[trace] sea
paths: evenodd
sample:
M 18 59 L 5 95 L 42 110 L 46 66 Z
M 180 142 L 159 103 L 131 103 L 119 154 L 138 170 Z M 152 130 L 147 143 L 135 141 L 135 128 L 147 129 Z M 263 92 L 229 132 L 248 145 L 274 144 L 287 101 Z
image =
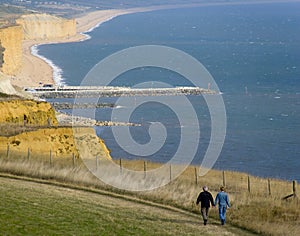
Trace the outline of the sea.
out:
M 226 111 L 227 120 L 225 141 L 221 152 L 213 166 L 214 169 L 239 171 L 263 177 L 300 181 L 300 7 L 300 3 L 271 3 L 211 6 L 159 10 L 148 12 L 130 14 L 116 17 L 100 25 L 87 33 L 88 39 L 80 42 L 42 45 L 35 48 L 37 54 L 45 58 L 55 69 L 55 80 L 57 84 L 80 85 L 88 72 L 100 61 L 118 51 L 132 47 L 147 45 L 157 45 L 171 47 L 182 51 L 200 61 L 212 76 L 222 94 Z M 114 120 L 113 109 L 127 109 L 131 112 L 129 120 L 142 126 L 128 128 L 132 139 L 140 145 L 145 145 L 152 140 L 149 126 L 159 121 L 167 133 L 165 141 L 161 148 L 147 156 L 132 153 L 119 144 L 110 127 L 95 127 L 97 134 L 105 140 L 113 158 L 140 159 L 164 163 L 169 162 L 176 152 L 180 143 L 182 127 L 178 111 L 187 112 L 186 107 L 176 100 L 176 112 L 165 104 L 144 97 L 145 103 L 137 105 L 133 102 L 130 107 L 100 108 L 93 113 L 97 120 Z M 147 82 L 154 87 L 164 83 L 174 86 L 191 86 L 190 81 L 182 75 L 167 69 L 145 66 L 145 67 L 133 69 L 115 78 L 110 84 L 117 86 L 134 86 L 139 83 Z M 191 164 L 200 164 L 208 147 L 211 136 L 211 118 L 205 99 L 201 96 L 186 96 L 196 112 L 201 132 L 199 139 L 187 140 L 196 144 L 197 151 Z M 116 103 L 118 98 L 100 98 L 99 102 Z M 87 110 L 81 110 L 83 116 L 92 113 Z M 62 111 L 71 114 L 71 110 Z M 182 157 L 183 163 L 186 157 Z

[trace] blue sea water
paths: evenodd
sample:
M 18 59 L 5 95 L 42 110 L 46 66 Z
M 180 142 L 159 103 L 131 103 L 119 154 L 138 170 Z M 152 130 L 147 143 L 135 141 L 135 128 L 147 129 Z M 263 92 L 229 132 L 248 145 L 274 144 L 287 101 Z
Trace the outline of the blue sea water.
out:
M 64 82 L 69 85 L 79 85 L 84 77 L 93 66 L 104 58 L 119 50 L 138 45 L 163 45 L 173 47 L 184 51 L 197 59 L 209 70 L 222 92 L 227 114 L 227 130 L 225 142 L 220 156 L 213 168 L 241 171 L 260 176 L 280 178 L 290 180 L 295 179 L 300 181 L 300 139 L 299 135 L 300 125 L 300 3 L 274 3 L 268 4 L 205 7 L 165 10 L 119 16 L 90 32 L 91 39 L 81 42 L 62 44 L 39 45 L 39 54 L 48 58 L 61 68 Z M 145 144 L 151 139 L 148 133 L 149 123 L 160 121 L 165 125 L 168 135 L 164 146 L 155 154 L 142 158 L 162 162 L 168 161 L 177 150 L 181 126 L 175 113 L 165 105 L 154 102 L 150 102 L 136 108 L 130 118 L 132 122 L 142 123 L 144 126 L 130 128 L 132 136 L 138 143 Z M 115 79 L 113 84 L 131 86 L 137 83 L 148 81 L 161 81 L 175 85 L 190 85 L 182 76 L 164 69 L 147 67 L 133 70 Z M 201 136 L 198 151 L 193 163 L 200 163 L 207 148 L 210 136 L 210 117 L 204 100 L 199 96 L 189 96 L 188 98 L 196 110 L 201 129 Z M 136 159 L 141 157 L 132 155 L 123 150 L 114 139 L 110 128 L 97 128 L 97 133 L 104 139 L 114 158 Z M 111 119 L 111 109 L 97 109 L 96 118 L 106 120 Z M 107 98 L 100 101 L 115 101 L 115 99 Z M 185 106 L 181 109 L 185 113 Z

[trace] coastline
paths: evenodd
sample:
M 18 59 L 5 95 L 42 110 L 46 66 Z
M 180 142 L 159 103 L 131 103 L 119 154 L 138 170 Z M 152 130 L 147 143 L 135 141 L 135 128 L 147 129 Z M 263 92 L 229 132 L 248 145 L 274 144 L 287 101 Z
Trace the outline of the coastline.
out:
M 61 69 L 48 59 L 38 54 L 37 46 L 45 44 L 66 43 L 83 41 L 89 39 L 89 36 L 84 33 L 90 32 L 99 26 L 103 23 L 108 21 L 118 16 L 142 11 L 146 11 L 150 9 L 145 9 L 137 8 L 139 9 L 117 10 L 103 10 L 92 12 L 85 15 L 76 19 L 77 24 L 76 35 L 68 38 L 60 38 L 48 40 L 24 40 L 22 43 L 22 54 L 23 66 L 20 72 L 16 76 L 12 78 L 12 84 L 20 87 L 31 86 L 38 86 L 40 83 L 45 84 L 63 84 L 61 76 Z
M 21 71 L 11 78 L 12 84 L 20 87 L 33 86 L 37 86 L 40 84 L 56 84 L 63 85 L 64 83 L 61 77 L 62 70 L 50 60 L 39 55 L 38 52 L 37 46 L 47 44 L 78 42 L 89 39 L 89 37 L 86 33 L 90 32 L 101 25 L 101 24 L 121 15 L 143 12 L 148 12 L 158 10 L 181 8 L 198 7 L 212 6 L 229 5 L 249 4 L 276 3 L 284 2 L 282 0 L 264 0 L 260 2 L 253 2 L 249 1 L 243 2 L 235 2 L 203 3 L 191 4 L 169 5 L 156 6 L 143 8 L 115 9 L 105 10 L 101 10 L 90 12 L 75 19 L 77 24 L 76 31 L 76 35 L 66 38 L 61 38 L 46 40 L 24 40 L 22 43 L 22 57 L 23 65 Z M 288 0 L 288 2 L 299 2 L 299 0 Z

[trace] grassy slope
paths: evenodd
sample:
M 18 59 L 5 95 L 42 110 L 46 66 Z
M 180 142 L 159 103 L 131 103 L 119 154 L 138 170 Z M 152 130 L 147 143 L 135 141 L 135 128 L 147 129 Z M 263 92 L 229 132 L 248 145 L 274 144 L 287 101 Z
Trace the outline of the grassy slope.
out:
M 7 178 L 0 177 L 0 235 L 7 235 L 105 235 L 210 235 L 248 235 L 248 233 L 240 230 L 235 230 L 228 226 L 224 227 L 219 226 L 219 224 L 213 223 L 205 227 L 199 224 L 199 216 L 174 211 L 128 200 L 117 197 L 107 196 L 102 194 L 51 185 L 16 179 Z
M 38 179 L 52 179 L 64 183 L 87 187 L 94 189 L 103 189 L 128 195 L 141 199 L 148 199 L 149 201 L 159 203 L 161 207 L 166 205 L 176 207 L 182 209 L 186 212 L 199 212 L 199 208 L 195 206 L 195 200 L 199 193 L 201 186 L 208 184 L 214 197 L 222 181 L 222 172 L 211 170 L 205 177 L 201 177 L 197 185 L 194 183 L 194 168 L 188 168 L 181 176 L 164 187 L 151 191 L 133 193 L 121 191 L 110 187 L 104 184 L 94 177 L 91 174 L 80 161 L 80 159 L 76 160 L 75 167 L 72 164 L 72 158 L 55 159 L 53 166 L 49 165 L 49 160 L 39 161 L 32 158 L 28 161 L 20 157 L 16 159 L 11 156 L 8 161 L 4 156 L 0 157 L 0 173 L 7 173 L 24 176 L 29 176 Z M 228 213 L 227 221 L 229 225 L 235 225 L 239 228 L 244 228 L 257 233 L 263 233 L 266 235 L 299 235 L 300 225 L 300 210 L 298 201 L 291 199 L 287 202 L 280 199 L 290 193 L 290 183 L 277 180 L 271 180 L 272 195 L 270 197 L 267 190 L 267 181 L 256 177 L 251 177 L 251 195 L 247 191 L 247 175 L 242 173 L 226 172 L 226 183 L 232 205 Z M 143 168 L 143 162 L 137 161 L 123 161 L 124 168 L 135 169 L 137 170 Z M 218 215 L 217 210 L 212 210 L 210 216 L 210 223 L 214 219 L 218 220 Z M 154 163 L 148 163 L 148 169 L 156 168 L 160 164 Z M 244 233 L 236 235 L 244 235 Z

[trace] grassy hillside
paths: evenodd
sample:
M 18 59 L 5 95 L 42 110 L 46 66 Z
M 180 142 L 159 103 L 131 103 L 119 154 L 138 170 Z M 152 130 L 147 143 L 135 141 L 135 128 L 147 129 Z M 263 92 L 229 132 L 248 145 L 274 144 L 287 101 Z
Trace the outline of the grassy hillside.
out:
M 214 197 L 222 183 L 222 172 L 212 170 L 205 176 L 198 179 L 197 185 L 195 182 L 195 167 L 188 168 L 180 177 L 174 180 L 169 184 L 156 190 L 144 192 L 128 192 L 115 189 L 102 183 L 89 172 L 82 163 L 77 160 L 75 166 L 72 162 L 71 158 L 61 160 L 54 159 L 51 165 L 47 162 L 38 162 L 32 159 L 28 161 L 22 158 L 18 160 L 7 160 L 3 155 L 0 159 L 0 172 L 34 177 L 40 179 L 52 179 L 62 183 L 70 183 L 95 189 L 103 189 L 147 200 L 168 206 L 173 206 L 189 212 L 199 213 L 199 208 L 195 205 L 195 201 L 203 185 L 208 185 Z M 261 233 L 267 235 L 299 235 L 300 229 L 300 213 L 299 202 L 296 198 L 292 198 L 286 201 L 280 199 L 292 192 L 292 183 L 273 179 L 270 181 L 271 187 L 271 195 L 268 194 L 268 180 L 250 176 L 251 184 L 251 192 L 249 193 L 247 189 L 247 174 L 225 171 L 227 190 L 231 200 L 232 206 L 228 211 L 227 226 L 232 225 L 240 228 L 244 228 L 256 233 Z M 142 170 L 143 166 L 143 162 L 127 162 L 123 161 L 123 168 L 138 169 Z M 219 225 L 217 209 L 211 210 L 211 218 Z M 148 163 L 147 168 L 149 169 L 158 167 L 160 164 Z
M 3 235 L 200 235 L 241 235 L 251 235 L 244 231 L 235 230 L 230 227 L 222 227 L 214 223 L 204 227 L 199 222 L 199 216 L 178 211 L 159 207 L 136 201 L 126 199 L 119 195 L 109 196 L 97 191 L 92 192 L 79 190 L 52 185 L 0 177 L 0 207 L 1 211 L 0 216 L 0 234 Z

